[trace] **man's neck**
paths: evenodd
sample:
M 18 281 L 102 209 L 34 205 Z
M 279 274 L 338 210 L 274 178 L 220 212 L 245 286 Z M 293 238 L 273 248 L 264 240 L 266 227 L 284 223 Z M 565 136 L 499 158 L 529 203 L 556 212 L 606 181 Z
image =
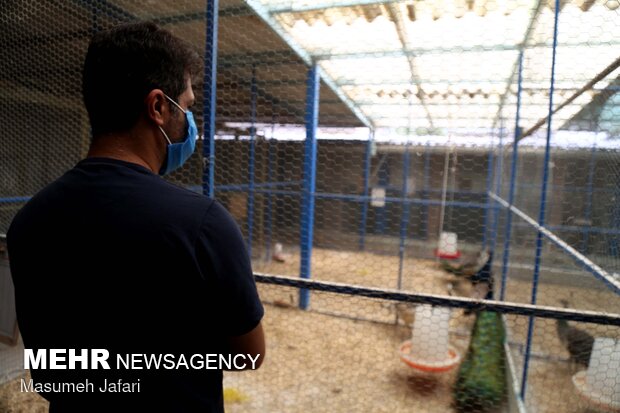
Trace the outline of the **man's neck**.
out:
M 140 165 L 156 173 L 158 172 L 157 162 L 154 158 L 140 154 L 140 151 L 134 150 L 123 143 L 130 141 L 125 137 L 113 136 L 97 137 L 92 142 L 86 157 L 100 157 L 116 159 Z

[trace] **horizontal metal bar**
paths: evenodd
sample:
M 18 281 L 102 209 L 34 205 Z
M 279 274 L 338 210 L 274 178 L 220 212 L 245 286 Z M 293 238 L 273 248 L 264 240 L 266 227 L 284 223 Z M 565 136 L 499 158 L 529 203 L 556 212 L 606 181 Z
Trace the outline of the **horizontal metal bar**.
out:
M 8 197 L 0 198 L 0 204 L 7 203 L 17 203 L 26 202 L 31 199 L 31 196 L 21 196 L 19 197 Z
M 383 79 L 376 77 L 374 79 L 362 80 L 342 78 L 336 83 L 340 86 L 385 86 L 385 88 L 396 86 L 411 87 L 411 80 L 406 78 L 402 79 Z M 449 80 L 422 80 L 427 84 L 435 84 L 457 86 L 461 83 L 474 83 L 500 84 L 504 87 L 504 82 L 500 82 L 492 79 L 491 80 L 479 79 L 478 81 L 463 79 L 455 79 Z M 534 91 L 549 92 L 549 88 L 541 85 L 540 87 L 523 87 L 522 91 Z M 579 89 L 579 87 L 560 87 L 555 89 L 556 91 L 563 92 L 561 91 L 573 92 Z M 590 90 L 599 91 L 610 90 L 610 87 L 594 87 Z M 587 79 L 570 79 L 574 82 L 587 81 Z
M 416 198 L 390 197 L 381 198 L 386 202 L 403 203 L 413 205 L 419 205 L 442 206 L 442 200 L 429 200 Z M 369 196 L 355 195 L 324 193 L 315 193 L 316 198 L 347 200 L 361 202 L 373 201 L 373 197 Z M 447 206 L 451 206 L 469 208 L 478 208 L 485 209 L 489 208 L 489 205 L 485 203 L 467 202 L 461 201 L 448 201 L 444 204 Z
M 419 102 L 412 104 L 404 96 L 400 102 L 360 101 L 357 103 L 361 107 L 370 108 L 378 106 L 379 107 L 391 107 L 389 108 L 398 107 L 411 107 L 422 106 Z M 455 103 L 451 102 L 430 102 L 425 104 L 429 106 L 464 107 L 470 108 L 473 107 L 497 107 L 497 103 L 464 102 Z M 549 106 L 543 103 L 535 104 L 530 103 L 526 107 L 540 107 L 545 108 Z M 582 105 L 573 105 L 581 109 Z
M 558 247 L 565 252 L 581 265 L 606 284 L 615 294 L 620 294 L 620 281 L 592 261 L 548 229 L 541 225 L 535 220 L 494 193 L 489 191 L 489 196 L 506 208 L 529 224 Z
M 285 182 L 277 182 L 257 183 L 253 184 L 253 188 L 265 188 L 286 186 L 293 185 L 299 185 L 304 181 L 287 181 Z M 230 184 L 228 185 L 222 185 L 218 186 L 218 190 L 240 190 L 249 189 L 249 184 Z
M 247 16 L 254 15 L 254 13 L 250 8 L 245 5 L 241 5 L 239 6 L 233 6 L 222 8 L 218 11 L 218 17 L 242 17 Z
M 545 227 L 549 229 L 549 230 L 565 232 L 570 232 L 593 233 L 609 235 L 620 235 L 620 230 L 616 229 L 611 229 L 599 227 L 577 226 L 568 226 L 558 225 L 554 226 L 550 225 Z M 516 226 L 525 227 L 530 225 L 523 223 L 520 224 L 515 224 Z
M 620 326 L 620 314 L 590 311 L 574 310 L 553 307 L 489 300 L 478 300 L 470 298 L 421 293 L 406 292 L 390 289 L 380 289 L 340 283 L 305 279 L 254 272 L 255 280 L 260 283 L 307 289 L 311 290 L 381 299 L 395 301 L 448 307 L 469 309 L 475 311 L 490 311 L 505 314 L 511 314 L 544 318 L 559 319 L 599 324 Z
M 371 51 L 340 53 L 334 53 L 318 51 L 318 53 L 312 53 L 312 57 L 317 61 L 350 59 L 358 59 L 375 58 L 420 56 L 424 55 L 443 54 L 481 53 L 501 51 L 510 51 L 519 52 L 522 48 L 521 44 L 498 44 L 490 46 L 480 45 L 457 47 L 415 48 Z M 611 47 L 620 46 L 620 42 L 599 42 L 592 44 L 576 43 L 562 44 L 562 48 L 606 46 Z M 535 44 L 529 45 L 524 48 L 526 50 L 539 49 L 537 48 L 551 49 L 553 46 L 544 42 L 540 42 Z
M 609 235 L 620 235 L 620 230 L 597 227 L 566 226 L 560 225 L 558 226 L 548 226 L 550 230 L 566 232 L 597 233 Z M 372 197 L 367 197 L 355 195 L 337 194 L 324 194 L 318 193 L 316 198 L 329 198 L 362 202 L 372 200 Z M 487 204 L 468 202 L 452 201 L 446 203 L 447 206 L 468 208 L 488 208 Z M 217 186 L 217 191 L 227 192 L 244 191 L 249 189 L 249 184 L 240 184 L 236 185 L 225 185 Z M 278 182 L 255 184 L 255 188 L 284 186 L 301 184 L 301 181 L 289 181 L 287 182 Z M 440 205 L 441 200 L 430 200 L 415 198 L 410 198 L 407 203 L 419 205 Z M 0 198 L 0 204 L 17 203 L 27 202 L 31 197 L 29 196 L 13 197 Z M 294 191 L 263 191 L 259 189 L 254 192 L 281 195 L 294 195 L 298 197 L 299 193 Z M 454 194 L 461 195 L 466 194 L 483 196 L 484 192 L 479 192 L 455 191 Z M 396 197 L 385 198 L 387 202 L 403 203 L 402 198 Z M 201 186 L 188 186 L 187 188 L 196 191 L 201 191 Z M 425 190 L 428 192 L 440 192 L 440 190 L 429 190 Z M 526 224 L 517 224 L 517 226 L 529 226 Z M 422 193 L 426 191 L 421 190 Z
M 577 187 L 557 185 L 549 185 L 548 188 L 555 190 L 567 192 L 596 192 L 611 193 L 615 193 L 616 189 L 612 188 L 599 188 Z M 530 184 L 518 184 L 517 187 L 528 188 L 535 188 L 539 189 L 542 185 Z
M 198 12 L 193 12 L 175 15 L 169 15 L 156 18 L 152 19 L 152 21 L 159 25 L 163 25 L 185 23 L 197 21 L 206 21 L 206 16 L 205 11 L 200 11 Z
M 275 190 L 263 189 L 254 190 L 255 193 L 268 194 L 272 195 L 293 196 L 298 197 L 302 195 L 301 192 L 297 191 Z M 225 188 L 223 189 L 216 185 L 215 190 L 217 192 L 246 192 L 248 189 L 234 189 L 236 188 L 230 189 Z
M 234 67 L 242 65 L 249 66 L 256 64 L 272 65 L 277 64 L 295 64 L 304 65 L 302 58 L 289 49 L 284 50 L 271 50 L 259 52 L 237 53 L 226 53 L 218 56 L 218 66 L 232 66 Z M 302 73 L 305 66 L 300 69 L 300 73 Z M 239 80 L 239 82 L 246 82 L 246 80 Z
M 368 202 L 373 200 L 373 197 L 369 196 L 346 194 L 320 193 L 314 193 L 316 199 L 333 199 L 358 202 Z M 439 206 L 442 204 L 442 200 L 430 200 L 415 198 L 389 197 L 382 198 L 386 203 L 388 202 L 401 204 Z M 467 208 L 480 208 L 482 209 L 495 208 L 485 203 L 468 202 L 458 201 L 447 201 L 444 205 L 449 206 Z M 301 193 L 296 191 L 287 191 L 263 189 L 258 189 L 253 192 L 258 193 L 277 195 L 301 196 Z M 247 188 L 236 187 L 232 188 L 216 186 L 216 191 L 228 192 L 245 191 Z

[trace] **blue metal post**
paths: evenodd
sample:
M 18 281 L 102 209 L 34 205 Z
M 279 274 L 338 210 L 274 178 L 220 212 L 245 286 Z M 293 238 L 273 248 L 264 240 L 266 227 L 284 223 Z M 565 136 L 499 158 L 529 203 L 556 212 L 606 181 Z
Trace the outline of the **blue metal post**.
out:
M 503 132 L 504 134 L 503 125 L 503 119 L 500 113 L 500 123 L 499 138 L 498 153 L 496 165 L 496 180 L 495 193 L 499 196 L 501 196 L 501 189 L 503 173 Z M 495 251 L 497 243 L 499 222 L 499 217 L 500 213 L 498 204 L 494 203 L 493 209 L 493 213 L 492 244 L 492 250 Z M 502 283 L 506 280 L 502 279 Z
M 423 199 L 428 199 L 428 191 L 430 182 L 430 156 L 429 145 L 426 145 L 425 150 L 424 170 L 423 185 Z M 426 204 L 423 209 L 424 238 L 428 240 L 429 216 L 429 208 Z
M 252 255 L 253 227 L 254 209 L 255 161 L 256 129 L 255 125 L 256 119 L 257 86 L 256 81 L 256 69 L 254 65 L 252 68 L 251 91 L 251 114 L 250 143 L 249 166 L 248 170 L 249 186 L 247 205 L 247 217 L 248 233 L 247 248 L 250 258 Z
M 272 238 L 272 230 L 273 232 L 272 223 L 272 194 L 270 190 L 266 195 L 267 196 L 266 221 L 266 255 L 265 259 L 269 260 L 272 254 L 271 250 Z M 267 182 L 270 183 L 273 181 L 273 164 L 275 137 L 272 135 L 268 142 L 268 150 L 267 173 Z M 272 132 L 275 120 L 272 115 Z M 274 109 L 272 104 L 272 113 L 275 113 Z
M 511 164 L 511 171 L 508 202 L 511 207 L 514 203 L 515 186 L 518 162 L 518 143 L 521 133 L 521 129 L 519 125 L 520 119 L 520 113 L 522 86 L 523 54 L 522 50 L 519 55 L 518 83 L 517 100 L 513 146 L 513 150 Z M 500 299 L 502 302 L 505 298 L 506 282 L 510 252 L 510 247 L 512 224 L 512 211 L 507 209 L 505 233 L 502 267 L 502 274 L 500 292 Z
M 387 201 L 384 206 L 376 208 L 375 219 L 375 231 L 381 234 L 385 234 L 386 219 L 386 215 Z M 390 181 L 390 175 L 389 166 L 387 160 L 386 162 L 381 163 L 379 167 L 378 176 L 379 186 L 386 189 L 386 197 L 387 195 L 387 189 L 389 185 Z
M 484 210 L 484 227 L 483 231 L 482 244 L 483 248 L 487 248 L 487 232 L 489 231 L 490 223 L 490 213 L 491 199 L 488 193 L 492 190 L 493 173 L 494 157 L 493 150 L 495 149 L 491 147 L 488 154 L 488 168 L 486 184 L 486 188 L 487 193 L 486 197 L 486 201 L 489 206 L 490 207 Z
M 589 222 L 588 226 L 591 227 L 592 223 L 590 222 L 591 218 L 591 214 L 593 194 L 593 185 L 595 170 L 595 168 L 596 142 L 592 148 L 589 166 L 589 170 L 587 186 L 586 201 L 584 216 L 586 222 Z M 583 254 L 587 254 L 588 245 L 589 241 L 589 231 L 585 231 L 583 235 L 581 251 Z
M 369 195 L 369 186 L 371 162 L 371 154 L 373 145 L 374 131 L 370 130 L 368 139 L 365 150 L 364 169 L 364 184 L 363 195 L 368 198 Z M 369 201 L 367 199 L 362 205 L 362 215 L 360 225 L 360 230 L 359 249 L 364 251 L 365 247 L 365 240 L 368 210 Z
M 406 144 L 403 158 L 402 199 L 401 223 L 400 228 L 399 259 L 399 269 L 397 286 L 398 290 L 402 290 L 402 280 L 403 266 L 405 251 L 405 246 L 407 234 L 407 229 L 409 221 L 409 212 L 411 204 L 407 202 L 408 192 L 408 181 L 410 157 L 409 154 L 409 146 Z
M 302 205 L 301 222 L 301 251 L 300 278 L 311 279 L 311 262 L 313 237 L 314 209 L 316 178 L 317 144 L 316 134 L 318 123 L 319 92 L 320 84 L 320 80 L 319 69 L 315 63 L 308 72 L 307 87 L 307 96 L 305 116 L 306 130 L 306 134 L 304 158 L 304 172 Z M 301 309 L 307 309 L 309 305 L 309 291 L 301 288 L 299 305 Z
M 611 220 L 611 229 L 615 230 L 620 229 L 620 202 L 616 201 L 620 198 L 620 186 L 616 184 L 614 193 L 614 197 L 616 200 L 613 204 L 613 210 Z M 617 233 L 609 238 L 609 255 L 612 257 L 616 257 L 620 256 L 620 238 Z
M 549 176 L 550 145 L 553 109 L 553 99 L 555 75 L 556 54 L 557 48 L 558 24 L 560 5 L 560 0 L 555 0 L 554 33 L 553 42 L 550 89 L 549 96 L 549 104 L 547 124 L 546 142 L 543 167 L 543 176 L 541 192 L 541 204 L 539 214 L 538 225 L 545 226 L 547 188 Z M 535 305 L 537 301 L 537 290 L 540 272 L 540 266 L 542 255 L 543 235 L 540 229 L 537 233 L 536 244 L 536 251 L 531 298 L 531 304 Z M 525 400 L 529 364 L 530 358 L 534 324 L 535 318 L 531 316 L 529 318 L 528 330 L 521 388 L 521 399 Z
M 218 20 L 219 0 L 208 0 L 206 7 L 206 35 L 205 50 L 204 81 L 203 92 L 204 96 L 203 119 L 204 142 L 203 149 L 203 158 L 205 163 L 203 173 L 203 194 L 213 198 L 214 194 L 215 152 L 215 118 L 216 96 L 217 68 Z

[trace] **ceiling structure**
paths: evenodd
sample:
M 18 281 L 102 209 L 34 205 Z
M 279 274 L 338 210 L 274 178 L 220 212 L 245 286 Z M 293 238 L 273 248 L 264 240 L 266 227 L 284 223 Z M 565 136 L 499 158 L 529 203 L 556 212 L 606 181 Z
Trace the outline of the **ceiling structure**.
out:
M 230 123 L 249 122 L 254 112 L 254 122 L 303 125 L 306 99 L 306 77 L 309 66 L 316 62 L 322 78 L 319 108 L 320 126 L 388 128 L 400 131 L 400 135 L 445 135 L 460 131 L 487 133 L 497 127 L 514 125 L 518 81 L 519 53 L 523 50 L 521 124 L 526 129 L 548 114 L 554 17 L 553 0 L 320 0 L 294 1 L 272 0 L 220 0 L 216 120 L 221 131 Z M 0 42 L 3 65 L 0 81 L 4 90 L 17 90 L 19 95 L 37 93 L 36 99 L 62 99 L 70 107 L 81 108 L 80 83 L 81 67 L 89 38 L 95 31 L 126 21 L 153 20 L 190 42 L 204 55 L 205 25 L 204 0 L 165 1 L 155 0 L 73 0 L 62 2 L 43 0 L 36 3 L 16 1 L 3 8 Z M 559 18 L 554 104 L 557 108 L 620 57 L 620 10 L 617 0 L 562 0 Z M 601 92 L 609 93 L 609 86 L 620 74 L 617 67 L 553 116 L 557 129 L 581 111 L 604 99 L 596 98 Z
M 308 64 L 316 62 L 321 70 L 323 80 L 365 125 L 374 128 L 404 129 L 411 134 L 442 134 L 498 127 L 501 118 L 514 122 L 518 86 L 519 56 L 523 50 L 521 126 L 526 129 L 548 115 L 554 21 L 554 1 L 524 0 L 317 0 L 313 1 L 247 0 L 247 4 Z M 555 69 L 554 108 L 574 96 L 572 101 L 554 114 L 554 125 L 559 128 L 587 105 L 619 75 L 620 37 L 620 6 L 616 1 L 562 0 L 558 23 L 558 42 Z M 592 87 L 580 90 L 607 68 L 609 73 Z

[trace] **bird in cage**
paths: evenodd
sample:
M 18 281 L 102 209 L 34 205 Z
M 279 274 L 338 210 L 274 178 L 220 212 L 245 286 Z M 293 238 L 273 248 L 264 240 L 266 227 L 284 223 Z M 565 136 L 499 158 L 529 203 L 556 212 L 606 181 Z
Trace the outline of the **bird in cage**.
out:
M 462 294 L 475 299 L 493 299 L 494 283 L 494 278 L 492 272 L 492 266 L 493 252 L 487 249 L 482 249 L 476 256 L 468 260 L 458 263 L 443 261 L 440 264 L 444 270 L 456 276 L 456 278 L 448 282 L 447 289 L 450 294 L 457 291 L 462 292 L 466 290 L 460 283 L 465 280 L 471 284 L 471 289 Z M 467 311 L 464 313 L 468 314 L 471 312 Z
M 460 262 L 455 262 L 447 260 L 442 260 L 440 263 L 441 268 L 447 272 L 451 273 L 458 276 L 464 276 L 469 277 L 473 276 L 481 270 L 487 262 L 491 254 L 487 248 L 483 249 L 476 255 Z
M 276 243 L 274 247 L 274 252 L 273 250 L 272 258 L 277 262 L 282 263 L 286 262 L 286 258 L 283 251 L 283 244 L 281 243 Z
M 582 366 L 586 368 L 588 367 L 595 339 L 592 335 L 587 332 L 568 324 L 567 320 L 559 319 L 556 322 L 557 333 L 560 340 L 569 353 L 570 362 L 573 366 Z M 561 300 L 560 302 L 564 308 L 568 308 L 569 304 L 567 300 Z
M 411 303 L 399 302 L 394 304 L 394 308 L 398 319 L 403 321 L 406 326 L 412 327 L 415 320 L 415 311 L 416 305 Z

